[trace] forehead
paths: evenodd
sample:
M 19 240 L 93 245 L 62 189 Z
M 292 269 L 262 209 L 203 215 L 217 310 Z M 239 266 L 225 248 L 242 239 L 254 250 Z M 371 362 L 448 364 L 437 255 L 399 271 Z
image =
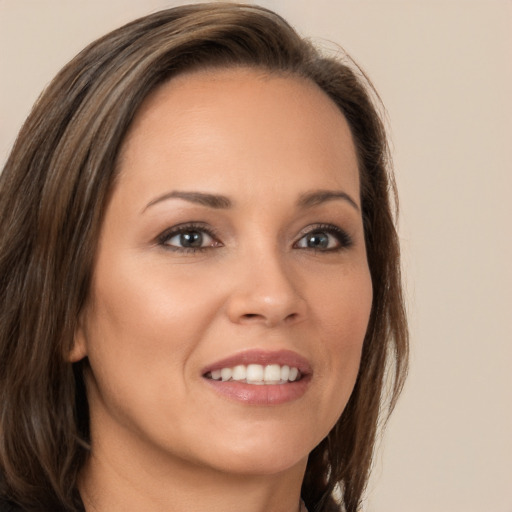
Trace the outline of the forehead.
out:
M 309 189 L 308 178 L 316 182 L 321 174 L 325 179 L 325 186 L 349 185 L 352 189 L 359 187 L 359 175 L 354 147 L 348 123 L 334 102 L 315 83 L 300 77 L 268 73 L 252 69 L 238 68 L 194 72 L 176 77 L 158 87 L 144 102 L 137 114 L 122 147 L 120 158 L 121 181 L 149 174 L 155 179 L 162 172 L 173 174 L 174 186 L 186 186 L 196 176 L 205 188 L 214 187 L 224 179 L 231 182 L 235 191 L 243 179 L 256 170 L 261 180 L 272 180 L 279 177 L 304 180 L 303 186 Z

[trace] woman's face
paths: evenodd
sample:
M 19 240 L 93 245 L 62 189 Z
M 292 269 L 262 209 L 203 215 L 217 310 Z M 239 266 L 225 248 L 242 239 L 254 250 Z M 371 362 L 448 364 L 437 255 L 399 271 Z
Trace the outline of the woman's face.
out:
M 304 465 L 309 452 L 325 437 L 344 409 L 355 382 L 372 300 L 372 289 L 366 255 L 359 196 L 358 166 L 349 127 L 337 107 L 317 86 L 305 80 L 240 69 L 201 72 L 180 76 L 163 85 L 145 101 L 126 139 L 119 159 L 120 173 L 104 217 L 88 304 L 83 312 L 71 359 L 89 358 L 90 368 L 86 373 L 94 451 L 111 451 L 111 456 L 136 461 L 148 453 L 162 461 L 236 473 L 269 474 Z

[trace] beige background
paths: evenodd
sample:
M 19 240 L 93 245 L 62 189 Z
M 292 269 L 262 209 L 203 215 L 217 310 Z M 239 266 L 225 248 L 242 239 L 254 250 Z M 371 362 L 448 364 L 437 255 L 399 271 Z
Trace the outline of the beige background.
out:
M 512 107 L 512 1 L 400 0 L 267 0 L 259 3 L 273 8 L 290 20 L 301 32 L 330 47 L 330 40 L 344 46 L 370 74 L 388 108 L 402 208 L 401 228 L 412 336 L 412 366 L 407 388 L 381 446 L 365 506 L 367 512 L 512 512 L 512 227 L 511 195 Z M 2 164 L 21 124 L 40 91 L 63 64 L 92 39 L 137 16 L 178 3 L 167 0 L 0 0 L 0 160 Z

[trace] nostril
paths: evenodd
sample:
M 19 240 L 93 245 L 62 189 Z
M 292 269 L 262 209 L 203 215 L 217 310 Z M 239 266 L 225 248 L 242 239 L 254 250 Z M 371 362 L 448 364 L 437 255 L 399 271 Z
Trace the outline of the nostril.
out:
M 284 323 L 287 324 L 292 324 L 300 320 L 300 314 L 296 313 L 291 313 L 284 318 Z
M 264 321 L 266 324 L 268 321 L 272 322 L 272 319 L 269 318 L 265 315 L 254 313 L 247 313 L 243 315 L 242 314 L 241 320 L 244 321 L 259 321 L 257 320 Z M 283 318 L 284 322 L 292 322 L 297 318 L 300 316 L 296 313 L 292 313 Z
M 293 323 L 300 321 L 305 313 L 304 301 L 299 295 L 294 292 L 279 295 L 275 293 L 272 297 L 267 293 L 261 293 L 257 291 L 237 293 L 229 299 L 226 311 L 231 322 L 238 323 L 242 323 L 254 325 L 259 324 L 265 325 L 269 327 L 281 324 L 291 325 Z

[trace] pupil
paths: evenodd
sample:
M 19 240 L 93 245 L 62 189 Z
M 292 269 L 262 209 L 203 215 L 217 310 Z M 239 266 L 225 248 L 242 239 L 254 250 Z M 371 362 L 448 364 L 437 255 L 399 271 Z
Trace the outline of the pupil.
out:
M 180 242 L 183 247 L 199 247 L 202 245 L 203 239 L 202 233 L 195 231 L 189 231 L 191 232 L 182 233 L 180 236 Z
M 327 235 L 323 233 L 315 233 L 311 235 L 310 236 L 307 243 L 308 247 L 315 248 L 327 248 L 328 246 L 329 240 Z

